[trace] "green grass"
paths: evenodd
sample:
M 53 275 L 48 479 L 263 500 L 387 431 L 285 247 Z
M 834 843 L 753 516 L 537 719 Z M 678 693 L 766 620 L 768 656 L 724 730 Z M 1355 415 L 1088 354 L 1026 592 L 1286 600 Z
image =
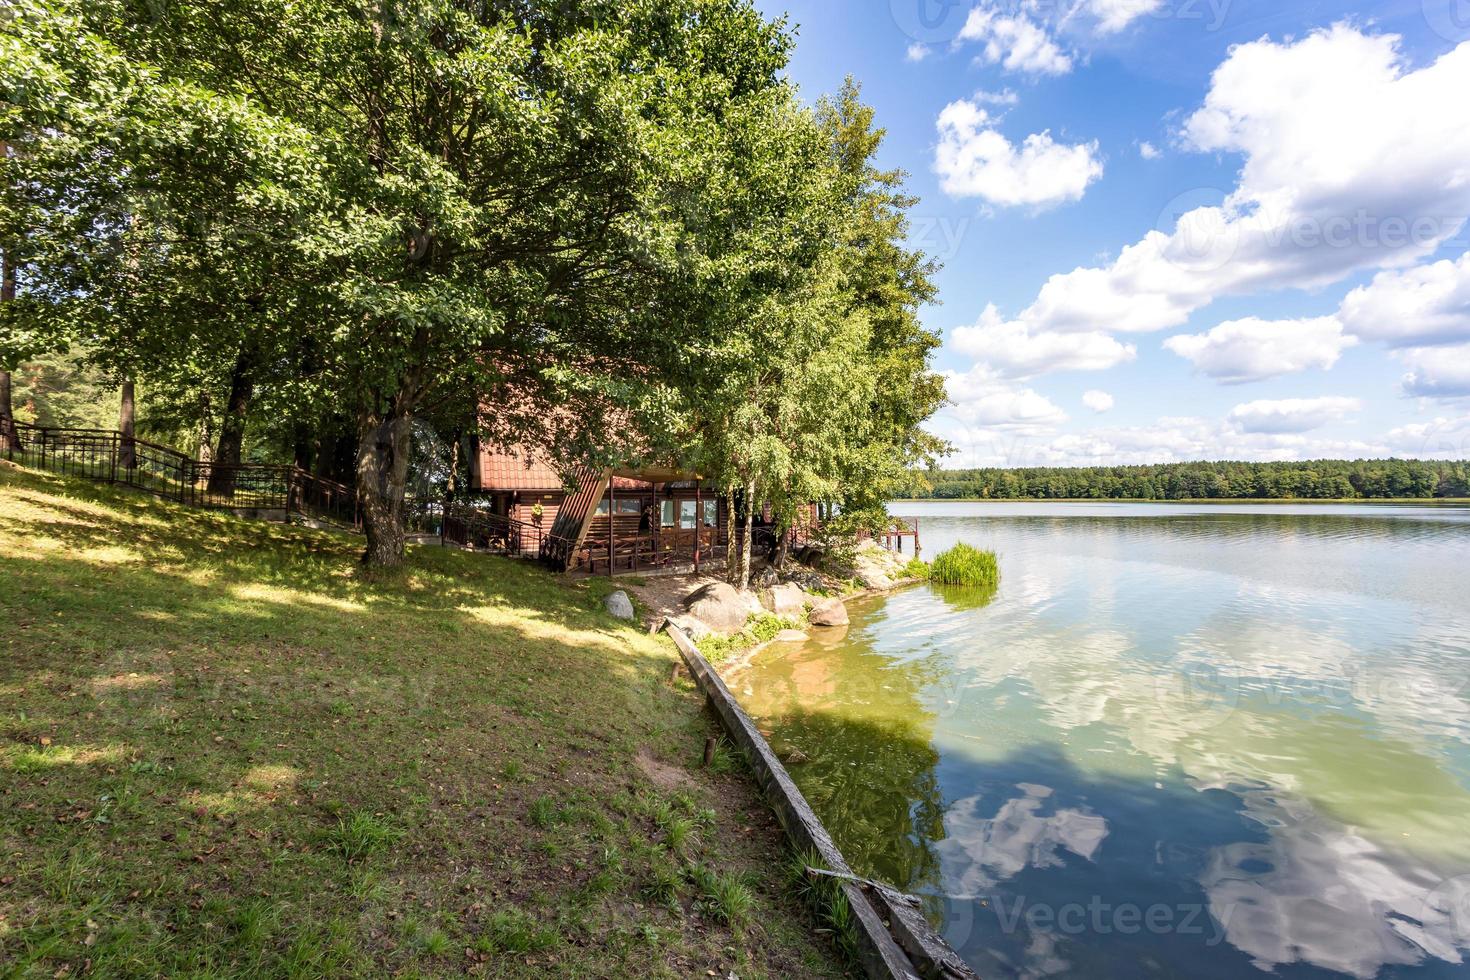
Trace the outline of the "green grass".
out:
M 920 558 L 914 557 L 903 568 L 900 577 L 904 579 L 916 579 L 922 581 L 930 580 L 931 574 L 931 565 Z
M 727 635 L 713 634 L 699 640 L 698 644 L 701 654 L 709 663 L 717 665 L 733 659 L 760 644 L 768 642 L 785 629 L 801 629 L 801 623 L 764 612 L 750 616 L 741 632 Z
M 961 541 L 936 557 L 930 569 L 930 580 L 936 584 L 993 588 L 999 584 L 1000 574 L 995 552 L 979 550 Z
M 0 467 L 0 560 L 7 624 L 0 646 L 0 974 L 8 977 L 193 975 L 217 977 L 428 976 L 833 976 L 843 971 L 835 949 L 781 878 L 782 836 L 755 788 L 737 774 L 714 774 L 695 763 L 713 729 L 690 682 L 668 680 L 677 655 L 669 641 L 611 620 L 597 591 L 555 578 L 527 563 L 430 547 L 415 549 L 401 573 L 367 577 L 357 571 L 358 538 L 183 509 L 131 493 Z M 748 891 L 712 895 L 684 871 L 698 865 Z M 640 751 L 679 771 L 681 786 L 657 784 L 640 763 Z

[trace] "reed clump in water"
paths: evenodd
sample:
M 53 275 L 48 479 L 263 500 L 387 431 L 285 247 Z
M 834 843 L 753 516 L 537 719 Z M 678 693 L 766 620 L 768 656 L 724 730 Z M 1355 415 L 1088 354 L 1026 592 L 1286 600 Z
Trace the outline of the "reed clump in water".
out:
M 999 584 L 1000 576 L 997 558 L 993 551 L 981 550 L 964 543 L 958 543 L 936 557 L 930 568 L 930 581 L 943 585 L 975 586 L 993 589 Z

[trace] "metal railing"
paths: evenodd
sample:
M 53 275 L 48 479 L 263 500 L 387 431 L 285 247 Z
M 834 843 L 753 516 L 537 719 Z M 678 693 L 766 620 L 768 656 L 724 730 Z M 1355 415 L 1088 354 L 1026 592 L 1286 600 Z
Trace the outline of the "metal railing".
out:
M 231 465 L 200 462 L 175 449 L 128 436 L 115 430 L 46 427 L 16 421 L 3 457 L 47 472 L 127 487 L 183 504 L 202 508 L 276 512 L 318 517 L 356 528 L 360 526 L 356 491 L 345 485 L 317 477 L 295 466 L 260 464 Z
M 539 525 L 527 523 L 462 502 L 456 503 L 451 502 L 444 507 L 441 535 L 444 542 L 499 554 L 540 559 L 549 536 Z

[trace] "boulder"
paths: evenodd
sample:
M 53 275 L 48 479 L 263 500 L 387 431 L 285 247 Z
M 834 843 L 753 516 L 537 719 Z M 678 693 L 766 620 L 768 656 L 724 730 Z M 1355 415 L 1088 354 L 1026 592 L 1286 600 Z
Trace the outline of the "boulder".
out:
M 762 606 L 778 617 L 793 620 L 799 620 L 805 610 L 807 597 L 800 587 L 793 583 L 773 585 L 761 594 Z
M 678 617 L 668 617 L 666 622 L 681 629 L 695 642 L 712 635 L 712 630 L 700 620 L 692 616 L 680 616 Z
M 625 591 L 619 590 L 611 593 L 604 599 L 604 604 L 608 612 L 616 618 L 628 621 L 632 621 L 635 617 L 635 612 L 629 596 Z
M 742 593 L 727 583 L 715 582 L 697 589 L 686 596 L 684 603 L 691 615 L 701 621 L 714 631 L 724 633 L 735 633 L 742 629 L 751 614 L 751 602 L 760 610 L 759 600 L 748 593 Z
M 809 635 L 805 632 L 801 630 L 791 629 L 787 629 L 779 632 L 773 637 L 772 642 L 781 643 L 797 643 L 804 642 L 810 639 Z
M 908 558 L 893 551 L 888 550 L 869 540 L 863 543 L 856 552 L 851 573 L 866 589 L 884 591 L 894 588 L 895 580 L 901 577 Z
M 873 565 L 860 561 L 855 565 L 854 576 L 865 589 L 880 591 L 886 591 L 894 588 L 894 582 L 885 571 Z
M 815 626 L 832 627 L 845 626 L 849 624 L 849 618 L 845 604 L 839 598 L 831 598 L 817 602 L 810 612 L 810 623 Z
M 751 581 L 753 586 L 758 589 L 767 589 L 776 585 L 779 581 L 779 577 L 775 569 L 769 566 L 765 566 L 752 573 Z
M 821 574 L 809 569 L 794 569 L 786 574 L 785 578 L 788 583 L 794 584 L 809 592 L 813 592 L 823 588 L 824 584 Z

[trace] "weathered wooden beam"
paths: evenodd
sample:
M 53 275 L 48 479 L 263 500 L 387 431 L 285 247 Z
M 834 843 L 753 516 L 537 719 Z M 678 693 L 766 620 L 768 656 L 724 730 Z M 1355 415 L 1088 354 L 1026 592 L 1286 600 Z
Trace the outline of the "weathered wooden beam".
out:
M 875 897 L 867 884 L 855 876 L 821 822 L 757 728 L 684 631 L 671 624 L 666 627 L 691 674 L 735 746 L 744 751 L 754 774 L 797 852 L 818 855 L 827 868 L 842 880 L 841 886 L 857 919 L 860 961 L 868 977 L 886 980 L 975 980 L 975 975 L 917 912 L 917 901 L 894 891 L 891 903 Z

